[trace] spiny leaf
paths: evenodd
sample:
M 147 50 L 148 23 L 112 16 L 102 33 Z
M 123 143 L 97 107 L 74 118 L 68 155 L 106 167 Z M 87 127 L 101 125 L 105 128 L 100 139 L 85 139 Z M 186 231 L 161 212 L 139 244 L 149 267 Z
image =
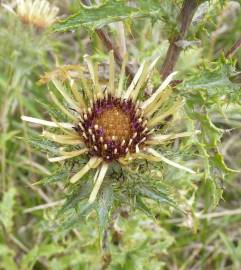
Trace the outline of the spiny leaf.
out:
M 142 184 L 141 186 L 136 187 L 136 189 L 139 193 L 141 195 L 148 198 L 161 203 L 166 203 L 170 205 L 171 206 L 176 208 L 177 206 L 176 204 L 166 193 L 156 189 L 154 187 L 150 187 Z
M 72 208 L 73 208 L 77 207 L 78 203 L 87 198 L 88 198 L 91 191 L 92 186 L 90 182 L 88 180 L 86 183 L 82 183 L 80 187 L 74 191 L 73 192 L 73 193 L 68 196 L 66 201 L 62 208 L 60 210 L 58 214 L 59 215 Z
M 209 208 L 210 205 L 212 208 L 218 207 L 217 206 L 219 202 L 222 197 L 223 189 L 219 186 L 217 184 L 215 180 L 210 178 L 206 180 L 207 198 L 208 202 L 207 200 L 206 204 Z
M 91 30 L 103 27 L 103 26 L 116 21 L 122 21 L 128 19 L 133 19 L 143 17 L 149 17 L 153 19 L 164 19 L 168 20 L 176 16 L 170 16 L 169 12 L 173 12 L 174 5 L 171 4 L 170 1 L 166 2 L 161 5 L 159 0 L 151 0 L 147 2 L 143 0 L 136 1 L 136 7 L 131 6 L 124 0 L 109 0 L 100 5 L 88 7 L 81 5 L 78 13 L 71 16 L 64 20 L 58 22 L 54 25 L 53 30 L 56 31 L 64 31 L 81 27 L 85 27 Z
M 215 166 L 219 168 L 223 168 L 221 169 L 226 173 L 237 173 L 241 171 L 237 170 L 234 170 L 228 167 L 227 166 L 224 161 L 224 157 L 223 156 L 218 150 L 218 148 L 211 157 L 211 161 L 213 164 L 213 166 Z
M 233 79 L 235 72 L 235 68 L 232 62 L 225 61 L 222 59 L 218 62 L 212 63 L 208 66 L 204 66 L 197 70 L 188 78 L 184 81 L 181 87 L 184 91 L 185 90 L 187 95 L 190 94 L 189 98 L 192 100 L 201 101 L 196 98 L 197 94 L 201 96 L 206 105 L 222 104 L 229 102 L 236 102 L 240 101 L 241 93 L 241 84 L 237 83 Z
M 49 141 L 42 139 L 38 137 L 31 137 L 30 139 L 29 137 L 29 142 L 38 150 L 40 150 L 46 153 L 50 153 L 54 155 L 58 154 L 59 152 L 59 148 L 53 143 Z
M 125 4 L 125 1 L 113 0 L 115 1 L 108 1 L 102 5 L 96 6 L 88 7 L 81 5 L 78 13 L 64 20 L 57 23 L 54 27 L 54 31 L 64 31 L 82 26 L 91 29 L 99 28 L 107 24 L 115 21 L 122 20 L 128 18 L 134 18 L 139 13 L 137 8 L 130 7 Z
M 62 169 L 61 167 L 61 169 L 56 171 L 56 172 L 49 176 L 47 176 L 35 183 L 35 185 L 39 185 L 43 184 L 43 185 L 51 183 L 53 183 L 67 179 L 69 175 L 69 173 L 66 168 Z
M 199 136 L 199 141 L 198 146 L 204 162 L 204 177 L 205 183 L 206 206 L 216 207 L 219 201 L 222 197 L 222 189 L 217 184 L 217 178 L 220 178 L 220 181 L 226 178 L 225 174 L 235 171 L 227 167 L 221 154 L 218 148 L 224 130 L 218 129 L 212 121 L 210 116 L 213 106 L 220 108 L 225 104 L 240 101 L 240 85 L 231 81 L 230 79 L 232 74 L 235 70 L 233 64 L 225 60 L 222 59 L 218 62 L 209 64 L 200 68 L 198 72 L 194 72 L 192 76 L 184 82 L 183 86 L 186 91 L 185 94 L 187 98 L 186 107 L 188 115 L 195 121 L 199 121 L 201 132 Z
M 94 208 L 95 207 L 95 203 L 91 204 L 88 204 L 88 203 L 84 201 L 80 207 L 79 206 L 77 212 L 70 214 L 66 220 L 59 226 L 59 230 L 62 231 L 70 230 L 79 226 L 83 223 L 85 216 L 89 214 Z
M 46 103 L 46 100 L 43 100 L 39 98 L 40 99 L 36 99 L 36 102 L 40 104 L 42 108 L 46 110 L 50 116 L 54 118 L 54 119 L 58 119 L 59 120 L 64 119 L 64 118 L 62 114 L 59 110 L 54 107 L 54 104 L 52 104 Z
M 222 130 L 216 127 L 211 120 L 209 115 L 208 112 L 203 109 L 203 112 L 201 109 L 200 112 L 196 112 L 195 115 L 196 120 L 199 120 L 201 125 L 201 134 L 200 136 L 205 144 L 210 148 L 215 148 L 219 142 L 221 138 L 222 132 Z

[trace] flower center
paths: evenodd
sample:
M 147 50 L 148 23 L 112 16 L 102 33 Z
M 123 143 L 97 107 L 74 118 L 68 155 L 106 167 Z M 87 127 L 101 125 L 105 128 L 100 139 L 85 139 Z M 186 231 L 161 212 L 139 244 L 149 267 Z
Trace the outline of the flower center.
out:
M 131 117 L 120 108 L 116 107 L 112 107 L 114 108 L 107 109 L 100 114 L 96 119 L 94 119 L 93 123 L 104 130 L 103 137 L 104 141 L 110 141 L 113 139 L 117 141 L 121 142 L 124 140 L 128 141 L 127 140 L 133 135 L 133 132 L 131 128 Z
M 82 119 L 74 129 L 80 134 L 89 150 L 89 153 L 94 156 L 98 156 L 107 161 L 112 161 L 125 156 L 129 153 L 138 152 L 147 138 L 147 133 L 148 131 L 146 126 L 147 122 L 143 115 L 142 110 L 130 100 L 123 100 L 121 99 L 110 96 L 98 100 L 93 104 L 92 108 L 88 108 L 88 111 L 83 114 Z

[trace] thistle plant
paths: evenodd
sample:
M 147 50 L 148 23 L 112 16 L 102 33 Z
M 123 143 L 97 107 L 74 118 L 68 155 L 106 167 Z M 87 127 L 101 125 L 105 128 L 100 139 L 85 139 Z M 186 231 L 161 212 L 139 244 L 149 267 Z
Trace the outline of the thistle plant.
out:
M 0 269 L 59 269 L 117 270 L 136 269 L 180 269 L 184 270 L 197 269 L 240 269 L 240 165 L 240 45 L 240 5 L 238 1 L 220 0 L 211 1 L 195 0 L 136 0 L 74 1 L 18 0 L 1 2 L 0 31 L 0 100 L 2 105 L 0 109 L 0 179 L 0 262 Z
M 91 79 L 91 84 L 85 76 L 83 66 L 61 67 L 56 71 L 46 74 L 41 80 L 51 82 L 62 96 L 65 103 L 61 103 L 53 92 L 50 92 L 51 100 L 71 122 L 62 123 L 58 119 L 47 121 L 26 116 L 22 116 L 22 120 L 59 129 L 60 133 L 55 133 L 44 130 L 42 134 L 45 138 L 62 145 L 58 150 L 58 156 L 47 158 L 51 162 L 60 162 L 77 157 L 84 156 L 89 159 L 81 169 L 70 177 L 69 182 L 74 185 L 92 169 L 97 169 L 93 179 L 93 188 L 90 193 L 88 203 L 94 203 L 105 177 L 112 168 L 117 166 L 117 170 L 131 170 L 129 164 L 137 161 L 135 178 L 140 174 L 138 160 L 145 160 L 151 163 L 162 162 L 193 174 L 193 170 L 166 158 L 161 152 L 161 145 L 167 144 L 174 139 L 193 135 L 195 131 L 167 134 L 161 133 L 165 126 L 167 119 L 178 111 L 183 103 L 181 99 L 173 100 L 173 104 L 164 110 L 160 110 L 164 103 L 169 101 L 173 90 L 170 84 L 176 72 L 169 75 L 161 84 L 152 95 L 145 99 L 141 91 L 145 82 L 148 78 L 158 59 L 151 62 L 146 61 L 141 64 L 129 86 L 126 86 L 125 77 L 126 57 L 122 65 L 118 85 L 115 74 L 115 65 L 113 51 L 109 55 L 109 81 L 107 85 L 100 85 L 97 64 L 93 64 L 89 56 L 85 56 Z M 108 184 L 115 183 L 119 180 L 112 177 Z M 71 151 L 66 151 L 66 147 L 70 145 L 74 147 Z M 154 150 L 158 147 L 160 151 Z
M 159 182 L 166 175 L 164 163 L 190 174 L 195 178 L 200 178 L 202 174 L 194 173 L 203 170 L 203 166 L 196 166 L 198 160 L 194 161 L 191 168 L 185 165 L 182 160 L 183 154 L 179 155 L 179 162 L 167 156 L 175 156 L 170 147 L 175 139 L 180 139 L 186 137 L 194 138 L 198 136 L 205 137 L 205 129 L 197 130 L 191 125 L 188 130 L 182 127 L 177 131 L 173 131 L 170 125 L 188 103 L 185 99 L 191 100 L 191 95 L 184 94 L 177 90 L 173 80 L 178 72 L 171 72 L 171 66 L 164 64 L 162 81 L 149 96 L 145 90 L 147 81 L 153 81 L 154 70 L 159 57 L 155 57 L 153 61 L 145 60 L 134 73 L 128 64 L 127 56 L 121 57 L 114 47 L 109 54 L 107 79 L 108 83 L 104 82 L 99 71 L 99 64 L 88 55 L 84 56 L 85 65 L 75 65 L 57 66 L 55 70 L 49 72 L 42 76 L 40 82 L 47 83 L 50 90 L 50 97 L 54 107 L 50 109 L 45 106 L 50 113 L 51 121 L 39 119 L 29 116 L 22 116 L 22 120 L 51 128 L 51 130 L 44 128 L 42 135 L 43 141 L 36 139 L 32 140 L 33 145 L 46 150 L 49 162 L 60 164 L 61 169 L 57 169 L 57 174 L 43 180 L 38 183 L 45 183 L 62 180 L 66 183 L 70 194 L 62 209 L 70 210 L 79 206 L 85 214 L 96 210 L 99 220 L 100 229 L 102 233 L 111 221 L 113 214 L 123 205 L 128 205 L 132 208 L 144 208 L 149 211 L 142 198 L 146 197 L 159 202 L 166 202 L 169 206 L 179 209 L 184 213 L 190 211 L 187 206 L 178 207 L 179 196 L 177 191 L 173 192 L 173 188 L 165 187 Z M 75 27 L 74 16 L 58 24 L 54 28 L 61 31 L 66 28 Z M 221 132 L 216 128 L 217 136 L 215 140 L 215 145 Z M 180 86 L 184 89 L 189 86 L 185 85 Z M 219 153 L 220 162 L 224 164 Z M 225 171 L 230 170 L 224 165 Z M 209 178 L 210 172 L 205 172 Z M 102 32 L 97 32 L 102 36 Z

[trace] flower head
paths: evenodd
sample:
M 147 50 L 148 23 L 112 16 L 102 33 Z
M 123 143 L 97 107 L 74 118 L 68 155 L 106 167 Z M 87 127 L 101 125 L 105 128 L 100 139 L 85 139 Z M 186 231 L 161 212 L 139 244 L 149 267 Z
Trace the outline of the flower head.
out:
M 109 167 L 116 162 L 123 166 L 136 159 L 144 159 L 156 162 L 162 161 L 179 169 L 181 169 L 194 174 L 194 171 L 164 157 L 159 151 L 155 150 L 155 146 L 176 138 L 189 136 L 193 134 L 192 132 L 184 132 L 176 134 L 170 134 L 166 135 L 158 133 L 158 126 L 162 125 L 167 117 L 174 114 L 183 103 L 180 99 L 163 111 L 160 109 L 172 92 L 172 88 L 168 86 L 176 72 L 169 75 L 152 95 L 145 100 L 141 95 L 141 91 L 147 80 L 158 59 L 156 59 L 151 63 L 146 62 L 142 63 L 130 85 L 125 89 L 124 85 L 125 79 L 125 66 L 128 58 L 125 58 L 122 65 L 118 85 L 115 79 L 115 65 L 113 52 L 110 52 L 109 59 L 109 81 L 107 85 L 101 85 L 98 75 L 98 66 L 92 63 L 90 56 L 85 56 L 91 79 L 91 84 L 83 74 L 84 68 L 75 66 L 66 66 L 58 68 L 56 71 L 46 74 L 42 79 L 43 82 L 52 81 L 58 91 L 64 98 L 68 104 L 70 109 L 60 103 L 56 96 L 51 91 L 50 95 L 53 101 L 56 105 L 71 121 L 70 123 L 54 122 L 23 116 L 23 120 L 47 126 L 58 128 L 65 133 L 59 134 L 52 133 L 48 131 L 43 131 L 43 136 L 60 144 L 77 146 L 78 149 L 68 152 L 63 151 L 61 147 L 60 156 L 48 158 L 50 162 L 57 162 L 81 155 L 85 155 L 89 156 L 89 160 L 80 171 L 73 175 L 70 179 L 70 183 L 75 183 L 92 169 L 96 169 L 96 173 L 94 179 L 94 186 L 88 202 L 93 202 L 95 199 Z M 69 93 L 65 85 L 66 79 L 70 90 Z M 78 90 L 80 80 L 81 91 Z
M 58 14 L 59 10 L 59 8 L 50 5 L 48 1 L 44 0 L 18 0 L 16 8 L 16 12 L 15 12 L 22 22 L 28 24 L 33 25 L 35 28 L 40 29 L 44 29 L 50 26 L 55 22 L 57 14 Z

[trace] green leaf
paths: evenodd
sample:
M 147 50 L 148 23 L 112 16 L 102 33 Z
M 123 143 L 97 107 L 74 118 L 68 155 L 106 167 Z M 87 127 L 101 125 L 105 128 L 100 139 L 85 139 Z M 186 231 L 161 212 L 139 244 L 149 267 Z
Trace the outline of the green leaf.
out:
M 40 185 L 44 184 L 43 185 L 57 182 L 68 179 L 69 175 L 69 170 L 68 172 L 67 168 L 62 169 L 61 167 L 61 169 L 56 171 L 56 172 L 49 176 L 45 177 L 34 184 L 36 185 Z
M 190 95 L 191 101 L 202 101 L 196 98 L 196 95 L 200 95 L 207 106 L 208 105 L 224 104 L 228 102 L 240 102 L 241 94 L 241 86 L 239 83 L 235 83 L 234 76 L 236 73 L 233 63 L 230 63 L 222 59 L 218 62 L 211 63 L 209 66 L 203 66 L 195 71 L 192 75 L 185 80 L 182 85 L 182 89 L 186 91 L 186 96 Z
M 79 202 L 80 202 L 83 200 L 88 198 L 92 188 L 92 183 L 91 185 L 90 181 L 85 182 L 87 183 L 82 183 L 80 187 L 72 192 L 67 198 L 66 202 L 60 210 L 58 214 L 58 215 L 62 214 L 72 208 L 76 208 Z
M 214 108 L 222 109 L 222 106 L 234 102 L 239 102 L 241 96 L 240 93 L 240 85 L 235 83 L 230 80 L 232 74 L 235 70 L 233 64 L 225 60 L 221 59 L 220 61 L 202 67 L 186 80 L 183 85 L 185 91 L 185 95 L 187 99 L 186 105 L 187 112 L 191 119 L 199 122 L 201 132 L 198 138 L 199 140 L 198 147 L 203 158 L 205 194 L 206 209 L 210 206 L 213 208 L 217 206 L 222 196 L 222 189 L 217 184 L 218 179 L 222 180 L 227 179 L 226 174 L 235 171 L 227 167 L 221 154 L 218 148 L 220 142 L 223 134 L 223 130 L 215 126 L 210 116 Z
M 11 232 L 13 225 L 14 210 L 13 210 L 15 203 L 16 190 L 14 188 L 10 188 L 7 192 L 4 193 L 3 198 L 0 204 L 0 220 L 3 225 L 8 232 Z
M 54 155 L 58 154 L 59 152 L 59 148 L 53 143 L 47 140 L 42 139 L 38 137 L 31 137 L 29 140 L 29 142 L 36 148 L 34 149 L 40 150 L 46 153 L 50 153 Z
M 64 20 L 57 23 L 54 27 L 54 31 L 64 31 L 82 26 L 93 30 L 96 28 L 100 28 L 109 23 L 116 21 L 122 20 L 128 18 L 133 18 L 137 16 L 139 12 L 137 8 L 130 7 L 126 5 L 124 1 L 112 0 L 114 1 L 108 1 L 101 5 L 97 6 L 88 7 L 81 5 L 78 13 L 72 16 L 71 16 Z
M 100 5 L 88 7 L 80 4 L 79 12 L 71 16 L 64 20 L 58 22 L 54 25 L 53 30 L 56 31 L 64 31 L 80 27 L 84 27 L 90 30 L 94 30 L 110 23 L 118 21 L 122 21 L 128 19 L 132 19 L 144 17 L 149 17 L 153 19 L 161 19 L 169 21 L 176 17 L 173 13 L 175 5 L 171 5 L 173 4 L 169 1 L 165 1 L 161 5 L 159 0 L 148 0 L 150 1 L 140 0 L 136 2 L 136 7 L 128 5 L 125 0 L 109 0 Z
M 218 150 L 217 148 L 217 151 L 212 155 L 211 160 L 214 166 L 219 167 L 217 168 L 222 168 L 223 171 L 227 173 L 237 173 L 241 171 L 237 170 L 234 170 L 228 167 L 227 166 L 224 161 L 224 157 L 223 156 Z
M 142 184 L 141 186 L 137 186 L 136 189 L 139 193 L 141 195 L 144 197 L 151 199 L 160 203 L 165 203 L 171 206 L 176 208 L 177 206 L 175 202 L 168 196 L 168 194 L 163 191 L 161 191 L 153 187 L 150 187 Z
M 70 213 L 64 221 L 59 227 L 59 230 L 62 231 L 67 231 L 81 226 L 82 225 L 85 218 L 94 208 L 95 207 L 95 203 L 91 204 L 88 203 L 83 201 L 75 212 Z
M 200 136 L 203 142 L 210 148 L 215 148 L 220 141 L 222 134 L 222 130 L 216 127 L 211 120 L 211 119 L 208 113 L 204 108 L 198 112 L 197 112 L 193 106 L 192 104 L 191 107 L 189 101 L 187 104 L 192 108 L 192 112 L 189 111 L 189 115 L 194 119 L 197 121 L 199 121 L 201 125 L 200 130 L 201 128 L 201 134 Z
M 41 105 L 42 108 L 47 112 L 48 112 L 49 115 L 55 119 L 58 119 L 60 121 L 62 119 L 64 119 L 62 114 L 59 109 L 60 108 L 55 108 L 54 104 L 46 103 L 46 100 L 44 99 L 39 99 L 41 98 L 37 99 L 36 98 L 36 102 Z
M 96 210 L 97 210 L 98 217 L 99 221 L 99 225 L 100 235 L 102 236 L 108 222 L 109 216 L 109 212 L 112 206 L 113 202 L 113 190 L 111 184 L 107 184 L 109 185 L 104 185 L 102 189 L 100 190 L 97 202 Z
M 206 203 L 207 207 L 211 206 L 213 208 L 217 207 L 218 204 L 221 198 L 222 198 L 223 190 L 220 186 L 218 186 L 215 180 L 210 178 L 206 180 L 206 190 L 207 188 L 206 197 Z

